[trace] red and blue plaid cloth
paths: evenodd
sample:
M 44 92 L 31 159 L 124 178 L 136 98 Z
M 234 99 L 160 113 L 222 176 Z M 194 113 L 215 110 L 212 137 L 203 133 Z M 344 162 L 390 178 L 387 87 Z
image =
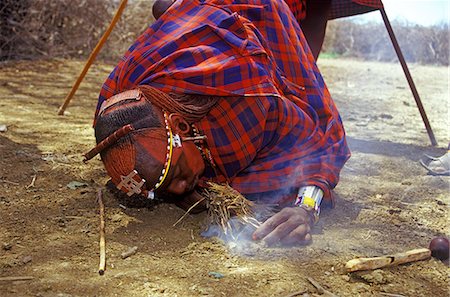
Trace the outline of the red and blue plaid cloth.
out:
M 328 19 L 333 19 L 351 16 L 359 14 L 365 13 L 379 9 L 383 7 L 382 0 L 331 0 L 331 6 L 329 15 Z M 306 7 L 310 1 L 321 1 L 319 0 L 284 0 L 288 5 L 293 13 L 295 17 L 299 22 L 306 17 Z
M 332 0 L 331 10 L 328 19 L 333 19 L 351 16 L 365 13 L 373 11 L 384 7 L 381 0 Z
M 116 94 L 142 84 L 147 84 L 166 92 L 224 96 L 205 118 L 196 124 L 208 137 L 207 142 L 215 162 L 220 170 L 222 176 L 216 176 L 209 170 L 205 176 L 219 180 L 228 180 L 236 189 L 249 196 L 272 192 L 282 195 L 280 191 L 296 188 L 305 184 L 314 184 L 323 188 L 330 200 L 328 189 L 333 188 L 338 181 L 339 173 L 349 155 L 341 120 L 299 26 L 285 2 L 281 0 L 247 0 L 243 1 L 221 0 L 210 1 L 188 0 L 178 0 L 150 27 L 133 44 L 105 82 L 100 94 L 98 106 L 106 99 Z

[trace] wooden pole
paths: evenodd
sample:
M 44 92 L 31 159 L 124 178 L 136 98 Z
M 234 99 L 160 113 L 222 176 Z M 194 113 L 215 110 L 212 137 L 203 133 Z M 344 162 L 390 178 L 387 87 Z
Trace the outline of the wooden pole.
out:
M 127 0 L 122 0 L 115 15 L 114 16 L 109 26 L 91 53 L 87 61 L 78 78 L 75 82 L 70 92 L 66 97 L 64 103 L 60 107 L 58 111 L 58 115 L 63 115 L 67 107 L 78 88 L 80 84 L 96 57 L 98 53 L 106 41 L 113 29 L 120 17 L 127 3 Z
M 415 101 L 420 113 L 425 126 L 432 145 L 434 146 L 438 145 L 436 140 L 428 119 L 420 98 L 415 85 L 412 78 L 401 50 L 396 38 L 393 30 L 389 20 L 384 9 L 385 8 L 379 8 L 386 28 L 390 37 L 390 38 L 402 67 Z
M 99 272 L 100 275 L 103 275 L 105 271 L 106 267 L 106 257 L 105 236 L 105 228 L 104 211 L 103 194 L 101 189 L 99 189 L 97 194 L 97 198 L 99 206 L 100 220 L 100 239 L 99 243 L 100 251 Z

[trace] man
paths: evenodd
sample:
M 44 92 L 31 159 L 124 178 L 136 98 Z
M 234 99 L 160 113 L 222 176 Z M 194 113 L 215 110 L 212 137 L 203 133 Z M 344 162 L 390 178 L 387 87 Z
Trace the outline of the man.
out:
M 174 2 L 134 43 L 110 75 L 101 90 L 95 122 L 97 146 L 85 156 L 90 159 L 99 152 L 108 174 L 117 187 L 129 195 L 139 194 L 149 198 L 174 197 L 180 201 L 197 201 L 199 197 L 197 190 L 208 181 L 229 184 L 249 199 L 264 203 L 278 203 L 281 210 L 264 222 L 252 235 L 255 240 L 264 240 L 268 245 L 278 243 L 286 245 L 305 244 L 311 241 L 311 229 L 322 205 L 332 205 L 333 197 L 331 190 L 337 185 L 340 171 L 349 155 L 341 120 L 298 24 L 284 1 L 276 0 L 232 1 L 179 1 Z
M 360 14 L 369 12 L 383 7 L 381 0 L 285 0 L 299 23 L 316 60 L 317 60 L 323 44 L 328 20 Z

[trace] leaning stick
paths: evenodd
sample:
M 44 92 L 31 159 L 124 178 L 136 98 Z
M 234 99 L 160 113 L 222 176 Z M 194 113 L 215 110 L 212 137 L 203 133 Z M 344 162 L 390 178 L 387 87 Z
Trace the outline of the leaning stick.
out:
M 409 263 L 417 261 L 429 259 L 431 256 L 431 251 L 426 248 L 419 248 L 421 249 L 416 249 L 405 252 L 399 253 L 392 255 L 383 256 L 370 258 L 361 258 L 353 259 L 347 262 L 345 266 L 347 272 L 351 272 L 363 270 L 370 270 L 402 264 Z
M 100 222 L 100 252 L 99 273 L 101 275 L 103 275 L 106 268 L 106 262 L 105 241 L 105 226 L 104 213 L 103 194 L 101 189 L 99 189 L 97 194 L 98 204 L 99 202 Z
M 99 41 L 94 49 L 91 53 L 85 65 L 78 78 L 75 82 L 70 92 L 66 97 L 64 103 L 60 107 L 58 111 L 58 115 L 63 115 L 68 105 L 82 81 L 91 65 L 95 59 L 98 53 L 106 41 L 113 29 L 120 17 L 127 3 L 127 0 L 122 0 L 117 11 L 112 20 L 109 26 Z
M 418 108 L 424 124 L 430 140 L 432 145 L 432 146 L 436 146 L 437 142 L 430 124 L 419 95 L 411 75 L 406 62 L 393 30 L 383 6 L 382 8 L 379 9 L 386 28 L 402 68 Z

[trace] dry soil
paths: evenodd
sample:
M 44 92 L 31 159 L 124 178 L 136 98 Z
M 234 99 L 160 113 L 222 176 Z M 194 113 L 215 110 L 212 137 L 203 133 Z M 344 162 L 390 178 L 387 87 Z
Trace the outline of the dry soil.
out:
M 295 248 L 266 248 L 252 246 L 244 247 L 239 254 L 236 248 L 213 239 L 204 239 L 200 234 L 204 227 L 205 214 L 189 215 L 177 226 L 172 226 L 185 212 L 172 205 L 165 204 L 149 208 L 123 208 L 113 195 L 105 191 L 106 216 L 107 269 L 103 277 L 98 274 L 99 248 L 99 220 L 96 190 L 103 188 L 108 179 L 98 158 L 85 165 L 81 155 L 94 145 L 92 118 L 100 85 L 114 65 L 97 63 L 90 70 L 64 116 L 57 116 L 57 110 L 84 65 L 82 61 L 62 60 L 0 63 L 0 124 L 6 125 L 7 131 L 0 134 L 0 277 L 33 277 L 25 281 L 0 281 L 0 296 L 313 296 L 320 293 L 307 278 L 311 278 L 327 290 L 339 296 L 449 296 L 449 268 L 447 263 L 434 259 L 363 273 L 346 274 L 343 269 L 345 262 L 353 258 L 390 254 L 427 246 L 432 238 L 438 235 L 449 235 L 449 177 L 430 176 L 417 162 L 425 153 L 437 156 L 444 152 L 450 137 L 448 67 L 409 65 L 439 145 L 432 147 L 410 90 L 399 64 L 379 63 L 340 59 L 320 59 L 319 64 L 331 92 L 341 112 L 353 155 L 344 168 L 336 191 L 340 196 L 334 209 L 324 211 L 315 229 L 311 246 Z M 123 260 L 120 255 L 136 245 L 137 253 Z

